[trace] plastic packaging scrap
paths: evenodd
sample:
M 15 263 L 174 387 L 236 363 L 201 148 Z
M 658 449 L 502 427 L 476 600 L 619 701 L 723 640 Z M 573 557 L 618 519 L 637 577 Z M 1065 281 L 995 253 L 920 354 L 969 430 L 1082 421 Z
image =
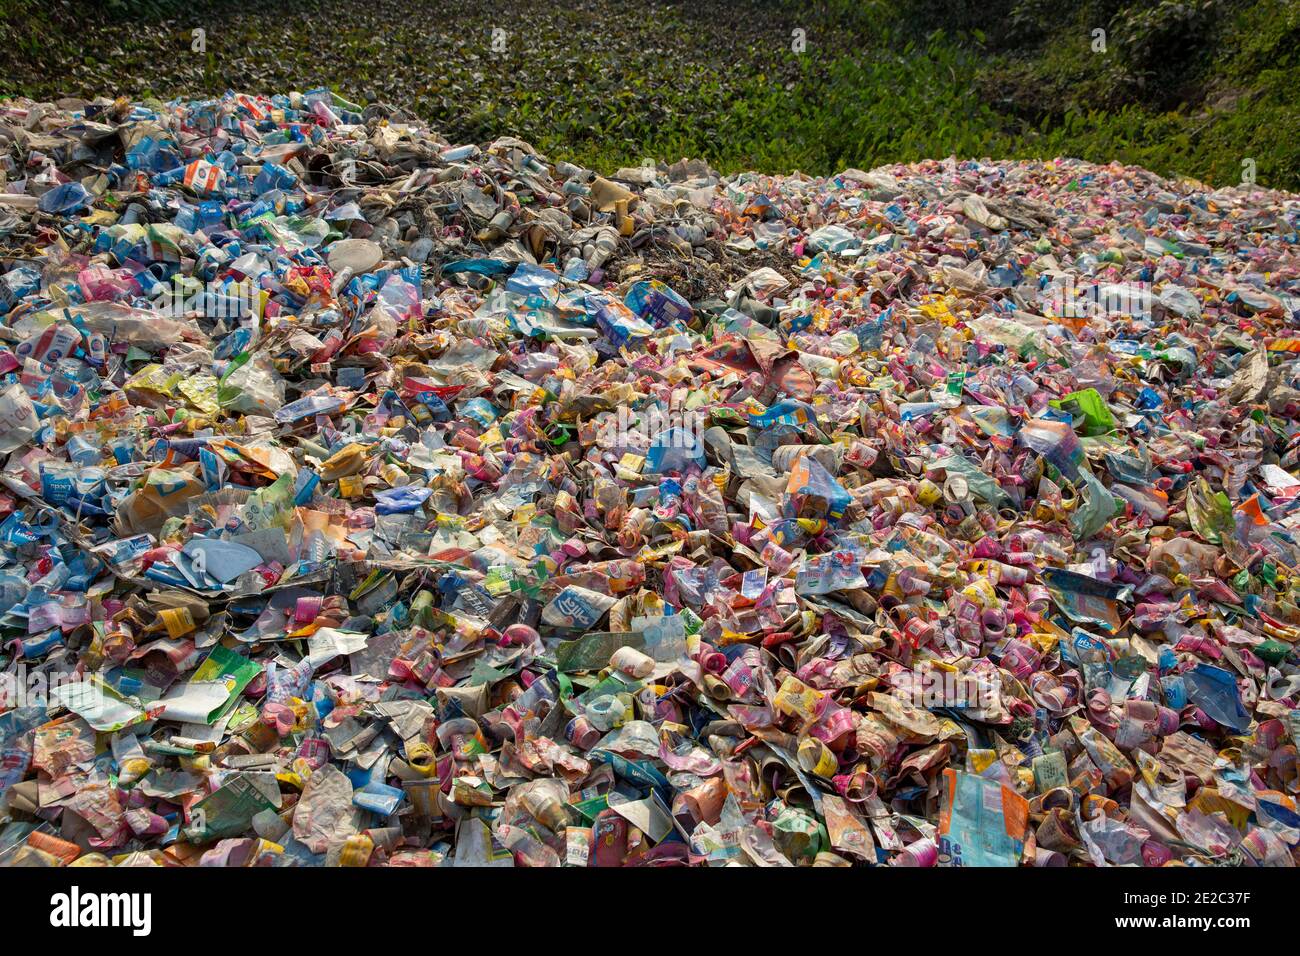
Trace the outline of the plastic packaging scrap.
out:
M 450 144 L 400 112 L 316 92 L 171 103 L 0 103 L 0 632 L 0 863 L 37 866 L 1296 865 L 1300 716 L 1300 204 L 1292 195 L 1169 181 L 1120 165 L 933 161 L 819 178 L 717 175 L 699 160 L 593 174 L 506 137 L 486 146 Z

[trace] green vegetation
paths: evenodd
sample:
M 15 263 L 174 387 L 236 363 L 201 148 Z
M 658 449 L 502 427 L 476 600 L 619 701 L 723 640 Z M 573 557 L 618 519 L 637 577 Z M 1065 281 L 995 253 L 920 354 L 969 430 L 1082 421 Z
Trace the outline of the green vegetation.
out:
M 1223 185 L 1240 181 L 1243 159 L 1253 159 L 1260 185 L 1300 190 L 1300 3 L 1271 0 L 1082 0 L 833 0 L 815 5 L 777 0 L 594 0 L 550 5 L 504 0 L 475 4 L 445 0 L 369 0 L 357 4 L 316 0 L 107 0 L 89 22 L 72 0 L 0 0 L 0 94 L 161 96 L 215 94 L 231 89 L 271 92 L 328 85 L 350 99 L 399 105 L 430 119 L 451 141 L 478 141 L 511 132 L 552 155 L 607 169 L 652 157 L 702 156 L 721 169 L 820 173 L 923 158 L 1080 156 L 1095 161 L 1117 160 Z M 205 30 L 206 50 L 192 51 L 196 28 Z M 803 53 L 794 50 L 800 29 L 807 42 Z

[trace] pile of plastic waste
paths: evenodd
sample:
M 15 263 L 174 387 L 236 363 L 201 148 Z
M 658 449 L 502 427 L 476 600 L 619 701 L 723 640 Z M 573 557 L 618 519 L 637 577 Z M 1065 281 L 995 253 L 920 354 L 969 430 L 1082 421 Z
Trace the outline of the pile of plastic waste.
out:
M 822 177 L 719 176 L 698 160 L 595 173 L 538 154 L 524 141 L 453 145 L 404 113 L 316 92 L 184 102 L 0 102 L 0 864 L 53 865 L 1286 865 L 1297 860 L 1300 701 L 1300 201 L 1287 194 L 1164 180 L 1139 168 L 1079 162 L 932 161 Z

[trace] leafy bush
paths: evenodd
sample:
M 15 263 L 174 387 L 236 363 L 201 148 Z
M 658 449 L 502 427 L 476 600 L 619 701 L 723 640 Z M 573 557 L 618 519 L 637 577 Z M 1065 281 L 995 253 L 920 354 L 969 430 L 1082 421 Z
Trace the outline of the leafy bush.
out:
M 1083 0 L 1063 11 L 1059 0 L 640 0 L 597 0 L 539 6 L 522 0 L 494 0 L 490 7 L 447 0 L 239 0 L 106 0 L 88 20 L 75 0 L 0 0 L 0 94 L 172 96 L 216 95 L 230 89 L 270 92 L 329 84 L 354 102 L 380 100 L 413 109 L 461 143 L 514 132 L 553 156 L 607 169 L 653 157 L 703 156 L 720 168 L 819 173 L 929 157 L 1053 157 L 1059 155 L 1141 164 L 1163 174 L 1186 174 L 1220 185 L 1239 181 L 1243 159 L 1254 159 L 1261 185 L 1300 188 L 1300 6 L 1263 0 Z M 504 54 L 489 50 L 491 31 L 504 23 L 512 38 Z M 190 55 L 190 30 L 207 27 L 207 55 Z M 1097 27 L 1107 30 L 1107 52 L 1094 53 L 1090 38 Z M 794 29 L 806 33 L 807 53 L 791 50 Z

